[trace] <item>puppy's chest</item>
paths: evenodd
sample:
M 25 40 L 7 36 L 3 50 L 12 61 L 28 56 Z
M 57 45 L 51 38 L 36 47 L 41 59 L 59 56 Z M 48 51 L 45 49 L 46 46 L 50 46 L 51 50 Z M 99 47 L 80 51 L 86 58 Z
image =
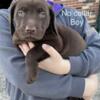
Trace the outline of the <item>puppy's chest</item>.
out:
M 35 42 L 35 45 L 39 47 L 41 47 L 43 43 L 44 44 L 48 44 L 53 47 L 59 52 L 61 52 L 63 48 L 63 44 L 64 46 L 63 41 L 63 40 L 61 36 L 60 35 L 56 35 L 52 36 L 54 35 L 48 35 L 50 36 L 46 36 L 40 41 Z

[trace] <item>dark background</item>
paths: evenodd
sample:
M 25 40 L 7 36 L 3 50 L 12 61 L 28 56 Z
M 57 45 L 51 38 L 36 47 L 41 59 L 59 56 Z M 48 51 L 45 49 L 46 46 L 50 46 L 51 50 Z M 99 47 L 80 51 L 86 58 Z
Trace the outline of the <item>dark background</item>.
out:
M 0 9 L 3 8 L 8 8 L 12 0 L 0 0 Z

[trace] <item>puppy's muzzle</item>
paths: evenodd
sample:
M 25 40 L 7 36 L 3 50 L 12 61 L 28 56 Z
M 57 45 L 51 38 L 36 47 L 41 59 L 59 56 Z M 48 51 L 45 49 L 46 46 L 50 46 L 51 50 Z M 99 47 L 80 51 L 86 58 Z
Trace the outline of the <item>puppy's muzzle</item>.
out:
M 36 34 L 36 27 L 34 26 L 26 26 L 25 31 L 27 34 Z

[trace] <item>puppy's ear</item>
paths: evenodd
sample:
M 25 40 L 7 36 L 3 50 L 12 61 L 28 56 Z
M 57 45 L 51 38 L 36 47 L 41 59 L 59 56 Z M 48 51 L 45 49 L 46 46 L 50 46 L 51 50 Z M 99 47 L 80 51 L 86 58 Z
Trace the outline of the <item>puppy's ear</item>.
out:
M 48 30 L 49 29 L 52 31 L 54 31 L 52 32 L 57 34 L 58 33 L 56 25 L 56 21 L 55 23 L 56 19 L 55 17 L 56 17 L 54 12 L 53 11 L 51 7 L 49 7 L 50 17 L 50 22 Z
M 12 3 L 10 7 L 10 22 L 11 32 L 12 36 L 15 30 L 14 23 L 13 18 L 14 20 L 14 13 L 17 1 L 16 2 L 12 2 Z

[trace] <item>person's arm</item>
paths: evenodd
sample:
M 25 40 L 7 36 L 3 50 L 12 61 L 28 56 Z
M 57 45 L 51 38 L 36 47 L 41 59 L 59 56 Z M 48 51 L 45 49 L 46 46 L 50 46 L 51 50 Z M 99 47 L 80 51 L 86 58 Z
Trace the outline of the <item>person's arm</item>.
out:
M 58 21 L 60 20 L 60 23 L 65 25 L 67 28 L 68 26 L 74 29 L 78 32 L 80 33 L 80 34 L 85 40 L 87 44 L 87 48 L 78 56 L 71 56 L 69 60 L 71 65 L 71 69 L 69 73 L 70 74 L 77 76 L 83 77 L 86 76 L 99 72 L 100 72 L 100 55 L 99 57 L 100 51 L 100 36 L 96 31 L 96 30 L 89 26 L 88 22 L 86 18 L 86 17 L 76 10 L 72 8 L 67 8 L 69 7 L 65 8 L 64 8 L 57 17 Z
M 10 23 L 8 21 L 7 10 L 0 10 L 0 69 L 1 69 L 8 80 L 10 82 L 15 86 L 20 89 L 25 93 L 25 94 L 30 95 L 41 97 L 57 99 L 61 98 L 65 98 L 69 96 L 82 97 L 83 95 L 85 85 L 85 81 L 84 78 L 73 77 L 70 75 L 63 76 L 52 74 L 48 72 L 41 70 L 39 70 L 39 73 L 38 78 L 34 83 L 29 85 L 26 81 L 25 64 L 25 60 L 24 56 L 12 43 L 12 38 L 10 30 Z M 78 92 L 72 90 L 76 90 L 77 87 L 78 88 Z
M 85 89 L 83 94 L 83 98 L 86 100 L 92 100 L 93 96 L 95 95 L 99 85 L 98 83 L 98 79 L 97 75 L 93 74 L 95 75 L 92 75 L 87 78 L 85 78 L 85 84 L 86 82 L 85 87 Z
M 100 54 L 99 56 L 100 52 L 100 36 L 95 30 L 91 28 L 89 24 L 87 22 L 86 18 L 83 16 L 84 21 L 83 32 L 85 39 L 85 40 L 87 44 L 87 48 L 79 55 L 81 56 L 74 57 L 70 57 L 71 69 L 70 74 L 82 76 L 86 76 L 90 75 L 94 73 L 100 72 Z
M 50 55 L 50 57 L 40 62 L 38 67 L 49 72 L 54 73 L 52 74 L 65 75 L 68 71 L 68 70 L 66 66 L 69 65 L 65 62 L 68 60 L 63 59 L 59 53 L 52 47 L 49 45 L 43 44 L 42 46 L 45 51 Z M 86 100 L 91 100 L 91 99 L 94 95 L 96 92 L 98 85 L 98 80 L 97 75 L 92 75 L 86 78 L 85 79 L 85 87 L 83 95 L 83 98 Z M 27 43 L 24 43 L 19 46 L 25 56 L 26 56 L 29 50 L 34 47 L 34 44 L 30 42 L 29 43 L 25 44 Z M 76 90 L 74 91 L 73 89 L 74 92 L 70 92 L 72 93 L 69 95 L 74 96 L 76 95 L 74 94 L 75 95 L 71 94 L 74 93 Z M 73 84 L 75 84 L 74 82 Z M 77 87 L 75 88 L 77 89 Z

